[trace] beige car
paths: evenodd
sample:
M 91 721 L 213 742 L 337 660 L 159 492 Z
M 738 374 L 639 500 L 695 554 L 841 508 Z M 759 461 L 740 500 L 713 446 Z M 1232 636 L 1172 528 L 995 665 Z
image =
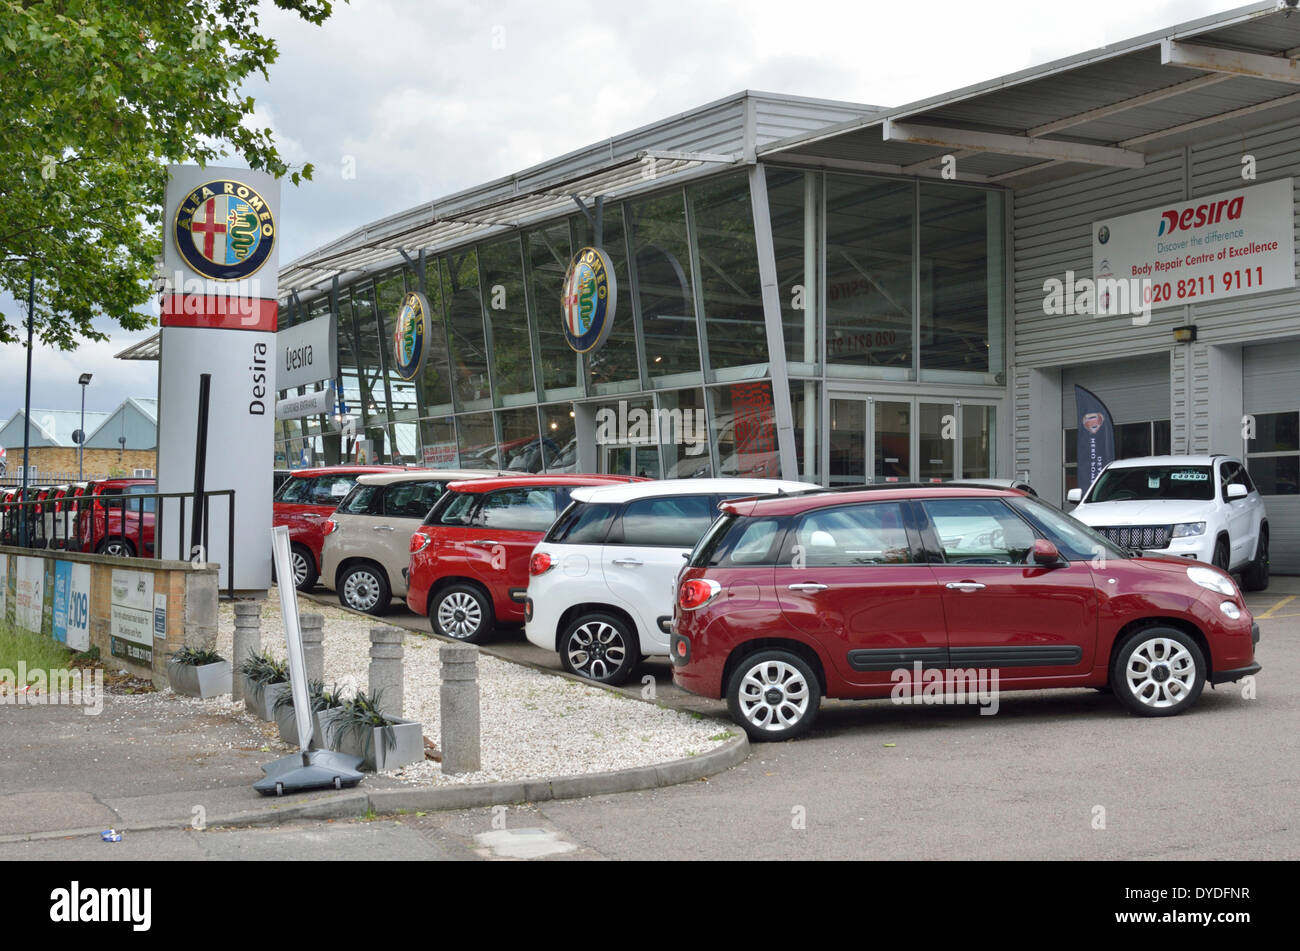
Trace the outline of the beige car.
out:
M 403 470 L 397 472 L 362 475 L 327 522 L 321 557 L 320 582 L 337 593 L 343 606 L 374 615 L 384 614 L 394 596 L 404 598 L 407 585 L 405 570 L 409 563 L 411 537 L 450 482 L 497 476 L 497 470 Z

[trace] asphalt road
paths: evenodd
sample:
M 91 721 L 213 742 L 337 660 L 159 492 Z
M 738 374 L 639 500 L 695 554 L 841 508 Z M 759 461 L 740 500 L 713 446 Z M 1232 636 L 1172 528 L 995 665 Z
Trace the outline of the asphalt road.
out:
M 403 858 L 424 860 L 745 859 L 959 858 L 1075 859 L 1300 859 L 1300 701 L 1300 584 L 1289 578 L 1269 593 L 1248 598 L 1262 628 L 1256 696 L 1248 699 L 1239 684 L 1208 689 L 1189 713 L 1165 720 L 1132 718 L 1107 695 L 1088 690 L 1005 693 L 996 716 L 981 716 L 975 707 L 903 707 L 884 701 L 828 704 L 810 736 L 792 743 L 756 745 L 747 762 L 707 780 L 651 791 L 521 806 L 326 822 L 299 822 L 249 829 L 169 830 L 135 833 L 113 847 L 82 839 L 0 844 L 0 858 L 288 859 Z M 545 667 L 555 658 L 524 643 L 520 632 L 501 632 L 490 649 Z M 649 664 L 659 701 L 671 704 L 686 697 L 669 683 L 666 665 Z M 388 620 L 423 630 L 423 618 L 394 616 Z M 691 706 L 721 713 L 720 703 L 690 698 Z

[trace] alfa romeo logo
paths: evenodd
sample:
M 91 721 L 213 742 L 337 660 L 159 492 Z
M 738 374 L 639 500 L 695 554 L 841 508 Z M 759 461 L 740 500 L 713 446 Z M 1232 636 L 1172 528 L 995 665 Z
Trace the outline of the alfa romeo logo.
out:
M 567 341 L 573 350 L 580 353 L 592 351 L 602 344 L 608 335 L 615 315 L 616 281 L 611 261 L 602 249 L 588 247 L 580 250 L 573 259 L 566 274 L 561 301 L 564 333 Z
M 248 277 L 260 269 L 270 255 L 276 237 L 274 220 L 268 202 L 250 186 L 231 180 L 217 179 L 198 186 L 181 201 L 177 209 L 174 227 L 175 245 L 186 263 L 194 272 L 213 280 L 234 281 Z
M 411 380 L 418 376 L 423 368 L 426 349 L 426 339 L 430 330 L 430 314 L 428 302 L 423 294 L 413 292 L 407 294 L 397 317 L 393 335 L 393 352 L 395 368 L 403 380 Z

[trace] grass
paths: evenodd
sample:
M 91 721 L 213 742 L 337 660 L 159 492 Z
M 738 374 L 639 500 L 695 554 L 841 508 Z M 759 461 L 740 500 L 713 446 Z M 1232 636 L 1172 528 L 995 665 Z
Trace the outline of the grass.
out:
M 38 634 L 33 634 L 0 622 L 0 668 L 11 670 L 16 674 L 20 661 L 24 662 L 28 670 L 42 670 L 65 669 L 70 667 L 74 656 L 73 652 L 51 638 Z

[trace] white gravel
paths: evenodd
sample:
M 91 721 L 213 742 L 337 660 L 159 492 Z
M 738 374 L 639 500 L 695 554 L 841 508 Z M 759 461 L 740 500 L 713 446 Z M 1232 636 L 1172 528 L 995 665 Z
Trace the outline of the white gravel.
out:
M 431 760 L 384 774 L 415 786 L 550 778 L 646 766 L 710 751 L 733 733 L 717 721 L 671 710 L 480 653 L 478 666 L 483 770 L 471 774 L 443 775 L 440 764 Z M 324 615 L 325 683 L 338 685 L 346 695 L 368 687 L 369 627 L 386 622 L 381 618 L 365 618 L 340 609 L 304 601 L 299 609 Z M 404 640 L 404 716 L 422 723 L 425 736 L 439 745 L 439 640 L 407 631 Z M 278 594 L 274 589 L 262 610 L 262 646 L 282 658 L 285 647 Z M 219 609 L 218 651 L 225 657 L 233 655 L 233 604 L 226 602 Z M 229 699 L 204 704 L 247 717 Z

